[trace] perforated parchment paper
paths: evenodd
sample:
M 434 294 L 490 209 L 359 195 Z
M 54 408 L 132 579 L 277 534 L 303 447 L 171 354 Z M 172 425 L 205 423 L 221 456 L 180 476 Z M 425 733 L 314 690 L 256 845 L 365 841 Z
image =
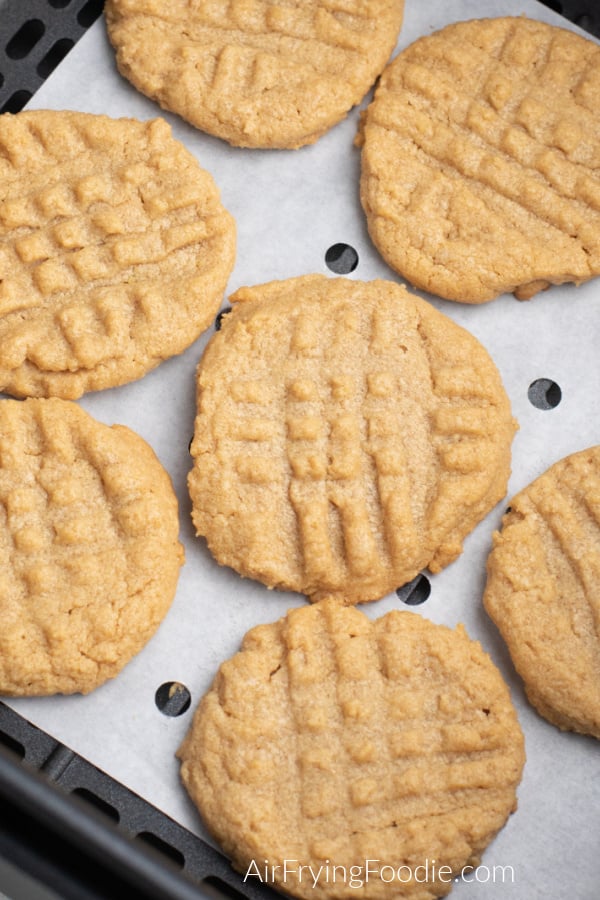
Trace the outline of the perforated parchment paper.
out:
M 19 712 L 196 833 L 205 836 L 199 818 L 180 785 L 175 754 L 199 698 L 209 686 L 220 662 L 235 653 L 245 632 L 257 623 L 274 621 L 305 600 L 301 596 L 269 590 L 217 565 L 192 529 L 186 479 L 191 462 L 188 452 L 195 412 L 195 368 L 212 328 L 191 347 L 134 384 L 85 396 L 80 404 L 101 421 L 127 423 L 151 444 L 172 477 L 180 501 L 182 538 L 187 556 L 172 609 L 155 637 L 117 678 L 90 695 L 8 701 Z M 216 178 L 224 204 L 237 220 L 239 250 L 228 289 L 313 272 L 330 273 L 323 259 L 329 246 L 343 241 L 356 249 L 360 261 L 351 276 L 365 281 L 379 276 L 401 280 L 387 268 L 369 241 L 358 197 L 359 152 L 353 145 L 358 119 L 358 109 L 313 146 L 296 151 L 255 151 L 235 149 L 191 128 L 174 116 L 166 115 L 118 75 L 102 18 L 88 32 L 31 101 L 30 107 L 78 110 L 144 119 L 162 114 L 171 122 L 175 134 Z M 600 747 L 594 739 L 561 732 L 540 718 L 529 706 L 500 637 L 482 608 L 486 556 L 508 499 L 487 516 L 467 540 L 462 557 L 445 571 L 430 578 L 431 595 L 413 611 L 449 626 L 463 621 L 470 635 L 480 640 L 508 680 L 526 737 L 527 762 L 519 792 L 519 808 L 483 856 L 484 868 L 454 887 L 453 897 L 596 900 L 600 893 Z M 556 287 L 524 304 L 507 295 L 483 306 L 467 306 L 427 297 L 442 311 L 477 336 L 487 348 L 501 371 L 520 429 L 514 441 L 509 497 L 564 455 L 600 442 L 600 283 L 598 279 L 580 287 Z M 568 28 L 570 24 L 533 0 L 439 0 L 408 0 L 398 49 L 452 21 L 483 16 L 526 14 Z M 171 719 L 159 712 L 154 700 L 157 688 L 166 681 L 183 682 L 193 695 L 190 711 Z M 537 409 L 528 398 L 529 384 L 542 377 L 559 384 L 563 398 L 555 408 Z M 395 593 L 361 609 L 375 618 L 404 604 Z

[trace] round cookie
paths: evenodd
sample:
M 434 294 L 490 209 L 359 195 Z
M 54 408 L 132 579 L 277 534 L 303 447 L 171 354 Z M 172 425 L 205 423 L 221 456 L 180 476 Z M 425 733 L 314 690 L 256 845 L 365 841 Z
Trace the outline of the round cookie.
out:
M 174 137 L 165 121 L 160 119 L 145 122 L 74 112 L 41 110 L 0 116 L 0 390 L 16 396 L 57 396 L 74 400 L 86 391 L 110 387 L 139 378 L 166 358 L 184 351 L 211 322 L 220 305 L 235 255 L 235 224 L 222 206 L 213 179 Z
M 197 416 L 191 449 L 194 465 L 188 480 L 197 534 L 204 536 L 217 561 L 267 585 L 305 593 L 314 601 L 336 594 L 349 603 L 377 599 L 414 578 L 424 566 L 437 572 L 460 555 L 463 539 L 505 494 L 510 467 L 510 447 L 516 425 L 497 370 L 484 348 L 472 335 L 398 284 L 384 281 L 365 282 L 314 275 L 240 289 L 231 298 L 234 310 L 222 320 L 221 330 L 212 337 L 198 367 Z
M 178 541 L 179 527 L 177 501 L 168 475 L 147 443 L 127 428 L 100 424 L 73 402 L 54 399 L 0 400 L 0 693 L 14 696 L 88 692 L 115 675 L 150 639 L 168 610 L 175 592 L 184 551 Z
M 501 532 L 494 534 L 494 546 L 488 560 L 488 575 L 483 604 L 506 642 L 516 669 L 522 678 L 528 698 L 541 715 L 560 728 L 590 734 L 600 739 L 600 600 L 598 592 L 600 569 L 600 446 L 595 446 L 560 460 L 517 495 L 503 518 Z
M 209 692 L 202 698 L 180 752 L 182 779 L 212 835 L 250 883 L 257 883 L 257 873 L 287 894 L 305 898 L 346 900 L 358 894 L 368 900 L 407 898 L 430 900 L 447 894 L 464 866 L 477 866 L 481 853 L 516 807 L 515 793 L 524 765 L 523 737 L 506 685 L 487 654 L 462 629 L 433 624 L 416 613 L 393 611 L 375 621 L 335 600 L 295 609 L 277 623 L 255 627 L 245 636 L 241 651 L 222 665 Z
M 107 0 L 104 10 L 109 37 L 115 48 L 118 69 L 137 89 L 198 128 L 240 147 L 295 148 L 314 142 L 361 101 L 385 65 L 395 45 L 402 21 L 404 0 L 363 0 L 359 3 L 334 0 L 237 0 L 201 0 L 192 4 L 183 0 Z
M 357 143 L 362 143 L 361 198 L 372 239 L 387 263 L 415 286 L 447 299 L 480 304 L 508 291 L 525 300 L 552 284 L 585 281 L 600 272 L 600 186 L 599 167 L 600 121 L 597 98 L 600 85 L 600 49 L 595 43 L 567 30 L 522 17 L 462 21 L 420 39 L 398 54 L 382 75 L 373 103 L 368 107 Z

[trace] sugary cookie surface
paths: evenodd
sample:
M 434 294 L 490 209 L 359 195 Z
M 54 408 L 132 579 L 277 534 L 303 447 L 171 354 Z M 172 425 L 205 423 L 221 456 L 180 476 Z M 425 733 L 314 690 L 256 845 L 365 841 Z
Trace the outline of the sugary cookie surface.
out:
M 177 502 L 169 477 L 148 445 L 126 427 L 101 425 L 74 403 L 57 399 L 0 400 L 0 695 L 38 695 L 89 691 L 116 674 L 150 638 L 166 614 L 174 595 L 184 554 L 180 545 Z
M 246 635 L 240 652 L 221 666 L 212 687 L 202 700 L 180 751 L 182 779 L 209 829 L 240 872 L 270 872 L 275 865 L 275 885 L 291 895 L 316 898 L 409 898 L 427 900 L 447 894 L 454 875 L 480 854 L 516 806 L 515 794 L 524 762 L 523 738 L 505 683 L 487 655 L 463 630 L 435 625 L 414 613 L 394 611 L 373 622 L 357 610 L 331 600 L 288 612 L 278 623 L 256 627 Z M 423 879 L 425 860 L 435 860 L 436 875 Z M 364 881 L 359 892 L 348 876 L 351 868 Z M 322 875 L 313 885 L 308 866 Z
M 503 521 L 502 530 L 494 536 L 494 548 L 488 560 L 488 578 L 484 598 L 485 606 L 506 641 L 516 668 L 523 679 L 529 700 L 543 716 L 562 729 L 588 733 L 600 739 L 600 598 L 598 590 L 600 567 L 600 446 L 595 446 L 560 460 L 513 499 Z
M 343 117 L 366 94 L 385 65 L 396 42 L 402 19 L 404 0 L 221 0 L 107 0 L 105 11 L 108 34 L 116 50 L 119 70 L 140 90 L 197 127 L 239 146 L 293 148 L 312 142 Z
M 182 352 L 209 325 L 220 304 L 235 254 L 235 228 L 232 217 L 222 208 L 213 179 L 171 134 L 168 124 L 160 119 L 145 122 L 72 112 L 35 111 L 0 115 L 0 389 L 16 396 L 57 396 L 74 399 L 86 391 L 109 387 L 139 378 L 166 358 Z
M 510 465 L 510 448 L 515 426 L 499 375 L 487 352 L 472 335 L 396 283 L 378 281 L 368 283 L 314 275 L 239 290 L 231 299 L 235 306 L 209 343 L 198 369 L 198 411 L 191 451 L 195 463 L 188 480 L 197 532 L 205 537 L 216 560 L 268 585 L 306 593 L 313 600 L 336 594 L 351 602 L 376 599 L 411 580 L 425 566 L 436 572 L 460 555 L 463 539 L 505 493 Z
M 363 122 L 361 196 L 372 239 L 387 262 L 417 287 L 449 299 L 471 303 L 485 302 L 506 291 L 524 300 L 553 283 L 585 281 L 600 272 L 600 116 L 597 97 L 600 89 L 600 49 L 595 43 L 569 31 L 522 17 L 474 20 L 453 24 L 410 45 L 387 68 Z

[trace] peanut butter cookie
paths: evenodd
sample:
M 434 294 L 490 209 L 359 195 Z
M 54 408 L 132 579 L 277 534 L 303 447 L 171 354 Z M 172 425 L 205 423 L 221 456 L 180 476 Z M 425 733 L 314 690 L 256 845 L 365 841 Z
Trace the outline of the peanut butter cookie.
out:
M 334 600 L 292 610 L 277 623 L 255 627 L 246 635 L 240 652 L 222 665 L 209 692 L 202 698 L 180 752 L 182 779 L 210 831 L 236 867 L 253 884 L 260 877 L 290 895 L 303 898 L 347 900 L 357 895 L 372 900 L 432 900 L 449 892 L 455 876 L 467 865 L 477 866 L 480 855 L 516 806 L 516 791 L 524 763 L 523 736 L 504 681 L 486 653 L 463 630 L 430 623 L 416 613 L 393 611 L 375 621 Z
M 403 16 L 403 0 L 290 0 L 202 0 L 192 3 L 185 0 L 106 0 L 105 13 L 109 37 L 115 48 L 119 70 L 136 88 L 202 130 L 242 147 L 293 148 L 312 143 L 347 114 L 366 94 L 385 65 L 396 42 Z
M 377 599 L 412 579 L 424 567 L 437 572 L 460 555 L 463 539 L 505 494 L 510 467 L 510 448 L 516 426 L 497 370 L 484 348 L 472 335 L 398 284 L 382 281 L 364 282 L 313 275 L 238 290 L 232 297 L 233 309 L 210 341 L 198 369 L 197 396 L 198 411 L 191 451 L 195 463 L 189 478 L 194 523 L 218 562 L 271 586 L 306 593 L 313 601 L 337 594 L 350 603 Z
M 148 445 L 126 427 L 102 425 L 74 403 L 58 399 L 32 399 L 24 401 L 0 400 L 0 694 L 37 695 L 80 692 L 86 693 L 116 675 L 152 636 L 169 608 L 175 592 L 184 553 L 178 541 L 179 524 L 176 498 L 168 475 Z
M 600 273 L 600 117 L 598 97 L 600 86 L 600 47 L 575 33 L 534 20 L 507 17 L 459 22 L 421 39 L 402 51 L 386 69 L 363 122 L 361 197 L 372 239 L 386 261 L 413 285 L 448 299 L 468 303 L 482 303 L 508 291 L 525 300 L 554 283 L 582 282 Z
M 0 115 L 0 389 L 15 396 L 57 396 L 74 400 L 86 391 L 110 387 L 139 378 L 163 360 L 186 349 L 212 321 L 221 301 L 235 257 L 235 228 L 232 217 L 223 209 L 213 179 L 172 135 L 164 119 L 146 122 L 73 112 L 44 110 Z
M 595 446 L 560 460 L 515 497 L 503 519 L 502 530 L 494 536 L 494 547 L 488 561 L 488 579 L 484 596 L 485 607 L 505 639 L 515 666 L 523 680 L 528 698 L 541 715 L 560 728 L 591 734 L 600 740 L 600 597 L 598 588 L 600 571 L 600 446 Z

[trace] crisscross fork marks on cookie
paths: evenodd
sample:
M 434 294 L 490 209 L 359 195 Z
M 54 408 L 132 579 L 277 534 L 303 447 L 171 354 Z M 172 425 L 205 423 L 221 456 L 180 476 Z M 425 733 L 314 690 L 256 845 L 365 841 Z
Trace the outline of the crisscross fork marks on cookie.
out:
M 591 466 L 585 473 L 583 483 L 580 474 L 575 467 L 565 464 L 555 490 L 550 496 L 540 485 L 531 487 L 528 498 L 540 517 L 539 521 L 549 529 L 554 539 L 553 546 L 557 546 L 572 572 L 573 584 L 567 596 L 560 599 L 570 608 L 575 629 L 577 618 L 584 613 L 576 598 L 580 596 L 589 609 L 596 637 L 600 642 L 600 605 L 597 588 L 600 571 L 600 550 L 596 544 L 600 530 L 600 477 Z
M 431 571 L 437 571 L 456 557 L 462 550 L 462 536 L 456 534 L 452 509 L 476 511 L 495 504 L 503 496 L 508 469 L 502 461 L 503 453 L 494 436 L 501 421 L 509 434 L 516 426 L 505 399 L 497 390 L 496 376 L 492 369 L 484 370 L 484 349 L 474 344 L 468 348 L 446 342 L 437 320 L 423 317 L 419 326 L 431 374 L 431 384 L 434 400 L 431 418 L 431 441 L 437 453 L 440 466 L 436 490 L 430 494 L 427 520 L 431 544 L 439 548 L 430 564 Z
M 234 230 L 232 220 L 222 207 L 212 179 L 171 135 L 163 120 L 140 122 L 74 113 L 38 111 L 9 116 L 0 129 L 0 139 L 10 156 L 24 142 L 33 161 L 29 167 L 12 163 L 0 193 L 0 368 L 0 384 L 18 395 L 56 391 L 70 397 L 88 388 L 102 387 L 138 377 L 165 357 L 181 351 L 207 324 L 220 300 L 219 287 L 223 287 L 234 255 Z M 165 324 L 164 305 L 169 297 L 169 322 Z
M 198 369 L 198 412 L 191 450 L 195 463 L 189 478 L 195 526 L 219 561 L 268 583 L 308 594 L 312 599 L 359 590 L 363 599 L 380 596 L 409 581 L 433 560 L 440 569 L 459 553 L 465 534 L 503 494 L 509 467 L 508 449 L 515 426 L 497 373 L 484 349 L 430 306 L 389 282 L 368 283 L 309 276 L 238 291 L 231 299 L 235 306 L 207 347 Z
M 367 0 L 359 5 L 329 0 L 305 0 L 291 3 L 268 0 L 235 0 L 197 4 L 183 2 L 166 4 L 150 0 L 108 0 L 105 9 L 109 36 L 116 49 L 119 68 L 138 88 L 198 127 L 240 146 L 271 147 L 296 147 L 313 142 L 363 97 L 384 65 L 394 45 L 402 18 L 403 0 Z
M 32 280 L 26 285 L 29 295 L 37 296 L 40 304 L 47 304 L 55 293 L 74 292 L 85 284 L 118 284 L 131 275 L 130 267 L 164 261 L 172 252 L 193 244 L 200 244 L 212 237 L 210 225 L 205 221 L 198 221 L 195 207 L 200 198 L 192 196 L 181 197 L 176 189 L 169 194 L 168 185 L 163 183 L 163 191 L 146 189 L 145 196 L 139 196 L 137 186 L 128 184 L 129 166 L 113 177 L 97 175 L 77 178 L 72 187 L 63 182 L 50 188 L 46 187 L 31 195 L 20 222 L 9 199 L 0 210 L 0 218 L 13 224 L 14 230 L 4 237 L 6 256 L 9 252 L 10 241 L 23 265 L 29 268 Z M 38 223 L 22 221 L 28 218 L 26 210 L 29 204 L 40 209 Z M 147 179 L 161 178 L 154 165 L 145 166 Z M 3 294 L 10 303 L 10 281 L 4 279 Z
M 390 322 L 377 312 L 366 311 L 360 316 L 352 305 L 337 304 L 332 312 L 333 330 L 308 315 L 297 315 L 290 340 L 291 362 L 297 355 L 299 371 L 303 360 L 321 360 L 322 370 L 318 383 L 288 374 L 289 386 L 286 396 L 286 415 L 288 434 L 288 457 L 291 468 L 290 498 L 297 516 L 299 536 L 308 579 L 326 580 L 328 572 L 337 571 L 340 578 L 344 569 L 359 577 L 381 566 L 381 558 L 391 553 L 395 563 L 414 550 L 415 538 L 409 495 L 410 489 L 402 464 L 405 457 L 397 424 L 401 399 L 397 372 L 379 368 L 386 365 L 386 353 L 395 353 Z M 358 360 L 366 371 L 354 375 L 352 360 Z M 397 428 L 385 429 L 383 422 L 385 415 Z
M 49 668 L 48 658 L 66 637 L 68 626 L 95 631 L 99 643 L 105 627 L 104 638 L 109 638 L 116 621 L 109 614 L 117 600 L 119 579 L 123 579 L 127 564 L 125 549 L 113 519 L 112 506 L 93 470 L 81 456 L 77 438 L 67 421 L 55 421 L 52 408 L 37 407 L 25 425 L 12 415 L 11 404 L 0 404 L 3 437 L 0 449 L 0 488 L 7 513 L 6 528 L 2 534 L 6 576 L 11 579 L 11 589 L 5 601 L 21 614 L 10 617 L 4 636 L 6 656 L 13 656 L 6 648 L 17 634 L 32 631 L 42 640 L 42 647 L 31 651 L 38 659 L 40 678 Z M 104 584 L 107 594 L 103 597 L 105 626 L 96 621 L 98 610 L 90 600 L 100 583 Z M 101 572 L 104 565 L 109 565 L 110 578 Z
M 229 383 L 227 391 L 239 412 L 239 418 L 234 435 L 235 440 L 240 442 L 238 450 L 234 450 L 234 468 L 242 483 L 267 485 L 277 480 L 278 474 L 277 457 L 268 441 L 277 434 L 277 430 L 269 416 L 272 412 L 272 390 L 268 380 L 252 378 L 244 381 L 235 380 Z M 228 425 L 224 421 L 223 426 L 224 434 L 229 432 Z
M 321 44 L 331 49 L 360 50 L 364 41 L 364 32 L 373 29 L 373 17 L 358 10 L 355 3 L 351 5 L 312 0 L 301 5 L 282 4 L 268 0 L 230 0 L 226 2 L 205 3 L 191 13 L 187 5 L 170 4 L 168 8 L 158 0 L 136 0 L 131 11 L 140 18 L 147 18 L 166 31 L 171 30 L 173 25 L 185 26 L 184 38 L 191 43 L 217 44 L 226 37 L 232 41 L 230 47 L 244 43 L 252 51 L 274 49 L 277 53 L 280 40 L 288 38 L 317 46 Z M 318 65 L 320 55 L 312 53 L 312 57 Z M 117 4 L 125 11 L 126 3 Z M 328 65 L 326 57 L 320 65 Z
M 482 129 L 479 136 L 492 146 L 497 143 L 507 123 L 519 124 L 535 139 L 538 146 L 548 147 L 557 126 L 564 132 L 572 117 L 562 109 L 547 103 L 552 91 L 574 93 L 578 85 L 600 61 L 600 57 L 594 44 L 582 41 L 577 46 L 578 53 L 574 57 L 568 36 L 566 48 L 572 52 L 563 59 L 564 33 L 558 29 L 541 31 L 535 44 L 521 21 L 508 20 L 507 28 L 498 50 L 480 46 L 472 36 L 456 33 L 455 56 L 449 48 L 441 48 L 439 55 L 430 54 L 428 49 L 419 54 L 415 45 L 414 60 L 409 61 L 400 73 L 396 86 L 406 88 L 413 93 L 413 101 L 419 98 L 433 101 L 427 111 L 440 122 L 447 121 L 446 116 L 440 115 L 437 103 L 452 98 L 446 113 L 452 125 L 470 132 Z M 593 112 L 581 107 L 588 128 L 578 129 L 573 120 L 573 136 L 583 138 L 590 127 L 596 127 Z M 564 148 L 557 144 L 568 156 L 579 146 L 571 140 Z M 459 50 L 467 42 L 471 54 L 462 54 Z M 393 89 L 396 79 L 389 79 L 388 86 Z M 515 45 L 525 51 L 525 56 L 515 50 Z M 587 147 L 588 156 L 593 149 L 591 141 Z M 453 66 L 456 57 L 460 58 L 458 68 Z M 557 85 L 559 71 L 563 79 Z M 585 65 L 581 69 L 581 54 Z
M 480 303 L 507 289 L 526 299 L 552 282 L 586 280 L 600 267 L 600 184 L 596 178 L 599 125 L 593 108 L 572 98 L 600 64 L 600 52 L 594 44 L 574 34 L 536 22 L 511 18 L 458 23 L 413 44 L 388 67 L 365 120 L 361 195 L 373 237 L 388 262 L 417 285 L 451 299 Z M 387 157 L 396 161 L 393 178 L 382 168 Z M 533 248 L 523 255 L 523 241 Z M 421 228 L 424 215 L 430 226 Z
M 34 410 L 31 427 L 28 432 L 10 430 L 10 457 L 5 444 L 6 432 L 0 447 L 3 480 L 12 481 L 15 469 L 22 472 L 25 488 L 12 489 L 7 497 L 8 508 L 16 517 L 8 516 L 15 547 L 26 551 L 49 550 L 56 551 L 56 544 L 71 548 L 64 553 L 72 554 L 74 545 L 94 545 L 99 540 L 119 558 L 117 543 L 122 536 L 113 520 L 114 510 L 119 508 L 119 495 L 113 490 L 109 496 L 97 473 L 97 468 L 77 433 L 77 421 L 55 420 L 53 408 L 41 406 Z M 48 538 L 42 543 L 35 540 L 35 530 L 29 524 L 32 519 L 40 520 L 39 528 Z M 21 535 L 23 528 L 31 538 L 24 542 Z M 91 517 L 88 512 L 90 505 L 95 509 Z M 127 482 L 123 472 L 123 491 Z M 32 471 L 33 459 L 38 467 Z M 115 570 L 119 568 L 115 561 Z
M 0 554 L 4 563 L 0 601 L 0 691 L 13 695 L 87 692 L 116 673 L 144 645 L 159 624 L 173 597 L 182 556 L 178 540 L 177 503 L 168 477 L 148 445 L 126 428 L 98 424 L 77 405 L 55 399 L 0 402 L 0 500 L 4 514 L 0 519 Z
M 421 113 L 403 115 L 403 131 L 416 141 L 419 153 L 461 175 L 475 180 L 506 199 L 523 207 L 524 211 L 568 236 L 579 236 L 583 242 L 593 236 L 586 219 L 587 205 L 580 198 L 579 182 L 590 175 L 590 165 L 565 159 L 564 153 L 567 147 L 576 150 L 577 133 L 583 138 L 584 131 L 560 120 L 543 142 L 522 128 L 517 128 L 503 116 L 474 101 L 458 120 L 452 120 L 449 128 L 440 118 L 435 127 L 436 150 L 423 139 Z M 521 119 L 533 104 L 525 98 L 520 105 Z M 551 176 L 553 168 L 559 168 L 559 178 Z M 414 197 L 407 208 L 413 209 Z M 536 109 L 546 109 L 537 102 Z M 578 209 L 573 209 L 572 201 L 576 202 Z
M 514 791 L 523 763 L 522 739 L 505 685 L 485 655 L 463 633 L 435 626 L 415 614 L 394 612 L 374 622 L 337 602 L 327 601 L 293 610 L 277 623 L 253 629 L 244 639 L 242 651 L 222 666 L 213 686 L 200 705 L 180 753 L 183 780 L 202 813 L 206 824 L 241 869 L 254 852 L 282 859 L 281 847 L 291 845 L 298 862 L 348 866 L 367 859 L 396 866 L 432 856 L 454 868 L 483 849 L 514 807 Z M 245 811 L 260 805 L 261 817 L 251 836 L 244 834 Z M 286 891 L 305 897 L 310 889 L 301 878 L 286 880 Z M 420 883 L 414 897 L 435 897 L 435 885 L 426 891 Z M 336 894 L 348 898 L 353 888 L 336 885 Z M 376 890 L 374 897 L 397 896 Z M 256 709 L 259 722 L 247 716 Z
M 600 572 L 600 447 L 591 447 L 558 461 L 512 499 L 500 532 L 494 535 L 493 549 L 488 559 L 488 575 L 483 604 L 505 639 L 516 669 L 523 679 L 528 699 L 541 715 L 560 728 L 600 737 L 600 610 L 597 597 L 597 582 Z

